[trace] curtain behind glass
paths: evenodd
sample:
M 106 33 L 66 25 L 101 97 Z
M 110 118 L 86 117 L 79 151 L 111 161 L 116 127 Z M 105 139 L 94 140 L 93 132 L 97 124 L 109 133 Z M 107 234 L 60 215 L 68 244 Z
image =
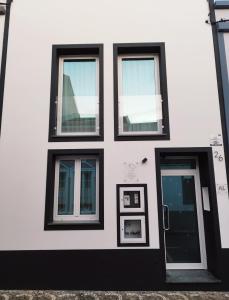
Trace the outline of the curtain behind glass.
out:
M 75 166 L 75 161 L 65 160 L 61 160 L 59 164 L 59 181 L 58 202 L 58 215 L 73 215 L 74 205 L 74 186 Z
M 63 83 L 62 106 L 62 116 L 61 131 L 64 133 L 68 133 L 74 132 L 78 133 L 89 132 L 96 132 L 96 122 L 97 106 L 98 100 L 96 88 L 96 60 L 94 59 L 83 60 L 84 59 L 79 60 L 64 60 Z
M 155 62 L 154 58 L 130 58 L 126 59 L 122 59 L 122 95 L 120 100 L 122 104 L 122 110 L 121 110 L 123 121 L 123 132 L 140 131 L 158 131 L 158 121 L 162 119 L 161 106 L 161 96 L 156 94 L 155 66 Z
M 96 160 L 94 159 L 88 159 L 86 160 L 82 160 L 81 163 L 81 187 L 80 208 L 80 214 L 83 215 L 91 215 L 96 214 Z

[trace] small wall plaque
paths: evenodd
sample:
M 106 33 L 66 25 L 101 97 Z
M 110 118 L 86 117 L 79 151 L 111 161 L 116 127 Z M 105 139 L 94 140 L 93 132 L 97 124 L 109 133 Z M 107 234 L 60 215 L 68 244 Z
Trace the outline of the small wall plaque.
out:
M 217 194 L 227 194 L 228 192 L 228 185 L 226 184 L 218 184 L 216 185 L 217 189 Z
M 216 135 L 212 135 L 210 138 L 210 146 L 222 146 L 223 142 L 222 144 L 222 135 L 220 134 Z

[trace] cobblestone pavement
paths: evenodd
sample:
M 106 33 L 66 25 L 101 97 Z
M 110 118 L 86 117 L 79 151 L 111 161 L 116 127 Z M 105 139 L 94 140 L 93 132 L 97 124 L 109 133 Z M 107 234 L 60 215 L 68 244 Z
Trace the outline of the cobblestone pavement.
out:
M 190 300 L 188 299 L 197 300 L 215 300 L 229 300 L 229 292 L 225 293 L 213 292 L 101 292 L 71 291 L 0 291 L 0 300 Z

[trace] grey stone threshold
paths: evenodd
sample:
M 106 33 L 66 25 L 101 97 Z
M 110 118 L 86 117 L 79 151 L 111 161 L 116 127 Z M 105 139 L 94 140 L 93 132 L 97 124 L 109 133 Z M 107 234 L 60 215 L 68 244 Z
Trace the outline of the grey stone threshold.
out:
M 206 270 L 167 270 L 166 273 L 166 282 L 169 283 L 215 283 L 219 283 L 222 282 L 213 275 L 213 274 Z
M 190 300 L 188 299 L 197 300 L 229 300 L 229 293 L 215 292 L 114 292 L 106 292 L 68 291 L 0 291 L 0 300 L 155 300 Z

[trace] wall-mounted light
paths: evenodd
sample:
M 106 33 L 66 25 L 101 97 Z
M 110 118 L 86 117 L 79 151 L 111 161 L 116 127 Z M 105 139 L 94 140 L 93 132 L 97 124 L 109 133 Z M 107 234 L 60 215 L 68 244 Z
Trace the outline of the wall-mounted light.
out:
M 142 164 L 145 164 L 146 163 L 148 159 L 146 157 L 142 159 Z

